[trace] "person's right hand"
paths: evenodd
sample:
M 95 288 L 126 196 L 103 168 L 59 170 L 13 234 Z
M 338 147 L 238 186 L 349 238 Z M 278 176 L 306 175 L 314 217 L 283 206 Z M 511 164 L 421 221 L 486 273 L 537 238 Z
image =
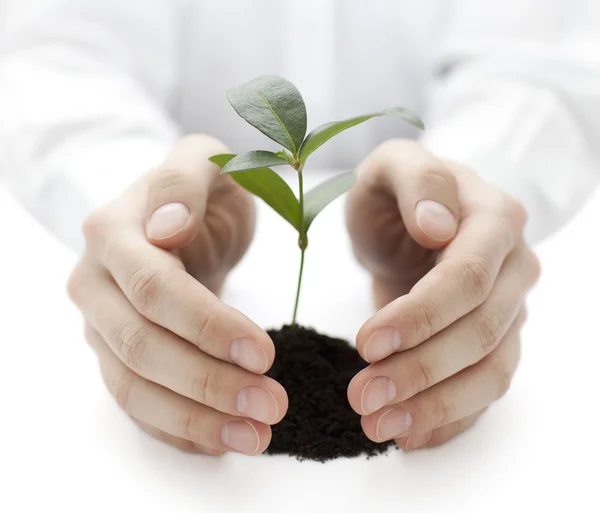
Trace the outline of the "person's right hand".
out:
M 240 312 L 220 302 L 216 295 L 227 273 L 243 255 L 253 235 L 255 218 L 254 205 L 249 195 L 228 176 L 220 176 L 218 167 L 207 161 L 210 156 L 227 151 L 221 143 L 207 136 L 188 136 L 178 143 L 161 166 L 138 180 L 118 199 L 93 213 L 85 222 L 86 251 L 69 279 L 69 295 L 82 312 L 85 319 L 87 340 L 97 354 L 105 382 L 119 405 L 149 433 L 182 449 L 214 454 L 233 451 L 251 455 L 262 453 L 271 441 L 270 425 L 279 422 L 285 414 L 288 406 L 286 391 L 277 382 L 263 375 L 273 363 L 274 348 L 269 336 Z

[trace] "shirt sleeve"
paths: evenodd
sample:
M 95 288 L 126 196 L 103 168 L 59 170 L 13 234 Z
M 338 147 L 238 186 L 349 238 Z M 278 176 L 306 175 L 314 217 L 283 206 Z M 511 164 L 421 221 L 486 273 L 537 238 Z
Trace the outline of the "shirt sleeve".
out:
M 51 2 L 8 39 L 0 59 L 0 174 L 11 191 L 31 213 L 63 242 L 75 250 L 81 249 L 83 244 L 80 228 L 84 219 L 90 211 L 117 196 L 142 173 L 157 165 L 180 134 L 180 129 L 172 118 L 177 88 L 177 2 L 173 0 L 65 0 Z
M 504 189 L 521 200 L 530 212 L 526 235 L 529 242 L 537 242 L 566 222 L 590 196 L 600 181 L 600 62 L 600 6 L 592 0 L 506 0 L 492 4 L 471 0 L 461 0 L 449 15 L 434 62 L 435 78 L 431 88 L 426 117 L 427 130 L 423 137 L 424 144 L 437 154 L 470 165 L 486 180 Z

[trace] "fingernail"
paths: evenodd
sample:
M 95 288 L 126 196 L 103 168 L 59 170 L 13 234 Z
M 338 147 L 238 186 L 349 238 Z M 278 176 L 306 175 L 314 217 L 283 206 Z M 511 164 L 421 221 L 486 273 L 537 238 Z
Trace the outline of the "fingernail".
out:
M 399 350 L 401 344 L 399 332 L 395 328 L 387 327 L 377 330 L 367 341 L 364 351 L 366 360 L 370 363 L 378 361 L 390 355 Z
M 406 444 L 406 449 L 411 450 L 416 449 L 425 445 L 432 439 L 433 432 L 429 432 L 416 434 L 409 437 Z
M 265 351 L 255 342 L 249 339 L 238 339 L 233 342 L 230 347 L 230 359 L 239 366 L 251 372 L 259 374 L 266 372 L 268 365 L 268 360 Z
M 274 396 L 270 391 L 259 387 L 249 386 L 240 391 L 237 397 L 237 408 L 239 412 L 258 421 L 268 424 L 273 424 L 276 420 L 278 416 L 278 406 Z
M 423 232 L 436 241 L 446 241 L 453 237 L 456 232 L 457 226 L 457 222 L 453 214 L 447 207 L 440 203 L 432 200 L 423 200 L 417 203 L 415 210 L 416 222 Z
M 188 208 L 183 204 L 178 202 L 174 202 L 161 206 L 154 211 L 147 225 L 147 237 L 159 240 L 169 238 L 185 228 L 189 220 L 190 212 Z
M 224 425 L 221 431 L 221 440 L 226 446 L 238 452 L 250 455 L 254 455 L 258 450 L 260 445 L 260 441 L 258 433 L 252 424 L 247 421 L 233 421 Z
M 404 433 L 409 430 L 412 425 L 412 418 L 410 413 L 400 408 L 393 408 L 384 413 L 378 420 L 376 428 L 376 437 L 381 441 L 385 441 L 400 436 Z
M 375 377 L 369 381 L 363 390 L 361 398 L 361 408 L 365 416 L 378 410 L 392 400 L 393 400 L 396 394 L 396 388 L 392 380 L 386 377 Z

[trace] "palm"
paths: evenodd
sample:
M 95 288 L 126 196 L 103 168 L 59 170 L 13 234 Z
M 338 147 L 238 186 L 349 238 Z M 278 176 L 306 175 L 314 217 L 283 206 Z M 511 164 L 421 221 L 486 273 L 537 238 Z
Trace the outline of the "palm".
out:
M 376 306 L 381 307 L 398 297 L 408 292 L 434 265 L 438 252 L 421 246 L 411 238 L 401 218 L 396 198 L 384 190 L 368 190 L 358 185 L 348 196 L 347 222 L 348 228 L 351 237 L 354 251 L 360 263 L 373 275 Z
M 197 236 L 190 245 L 176 251 L 188 273 L 217 294 L 228 272 L 241 258 L 250 244 L 254 230 L 255 215 L 253 201 L 249 194 L 236 184 L 228 176 L 223 176 L 218 180 L 210 194 L 203 221 Z

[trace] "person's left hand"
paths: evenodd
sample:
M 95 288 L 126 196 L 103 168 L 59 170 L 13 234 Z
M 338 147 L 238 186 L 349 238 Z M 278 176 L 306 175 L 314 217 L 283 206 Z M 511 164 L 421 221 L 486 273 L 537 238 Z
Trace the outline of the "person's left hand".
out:
M 362 426 L 367 436 L 377 442 L 394 439 L 401 448 L 409 450 L 441 444 L 471 426 L 485 409 L 507 391 L 518 363 L 520 354 L 520 329 L 525 319 L 524 296 L 539 277 L 539 262 L 522 237 L 527 214 L 515 199 L 482 181 L 475 173 L 456 163 L 438 160 L 417 143 L 408 141 L 388 141 L 375 150 L 359 168 L 357 185 L 350 192 L 347 205 L 347 224 L 357 258 L 372 274 L 376 306 L 381 309 L 366 322 L 357 335 L 357 347 L 362 357 L 371 364 L 354 378 L 348 387 L 348 398 L 353 409 L 362 416 Z

